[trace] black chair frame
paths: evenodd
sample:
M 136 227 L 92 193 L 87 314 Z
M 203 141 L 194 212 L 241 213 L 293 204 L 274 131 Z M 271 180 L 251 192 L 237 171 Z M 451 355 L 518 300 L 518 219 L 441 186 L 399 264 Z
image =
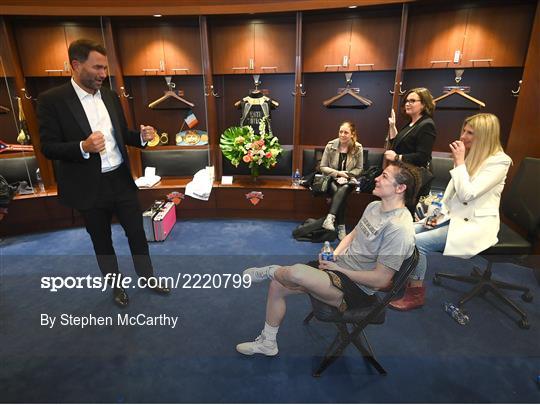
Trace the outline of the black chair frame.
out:
M 491 293 L 521 317 L 517 322 L 519 327 L 528 330 L 530 326 L 525 312 L 509 298 L 504 295 L 502 290 L 522 291 L 521 299 L 526 302 L 530 302 L 534 299 L 528 287 L 518 285 L 492 279 L 492 268 L 494 262 L 511 262 L 527 266 L 523 259 L 530 255 L 537 240 L 540 228 L 540 201 L 537 190 L 533 185 L 540 175 L 540 159 L 525 158 L 513 180 L 509 190 L 505 195 L 501 204 L 502 210 L 506 217 L 514 222 L 527 232 L 527 236 L 525 238 L 502 222 L 498 237 L 499 241 L 493 246 L 478 254 L 489 262 L 486 269 L 482 272 L 476 266 L 470 275 L 464 275 L 444 273 L 436 273 L 433 279 L 434 285 L 441 285 L 441 278 L 449 279 L 474 284 L 472 289 L 460 297 L 457 304 L 459 308 L 475 297 L 482 296 L 487 292 Z M 536 268 L 535 275 L 539 272 Z
M 412 255 L 404 261 L 399 271 L 394 275 L 392 288 L 380 299 L 377 295 L 377 300 L 373 305 L 366 308 L 352 309 L 347 309 L 344 313 L 340 313 L 336 308 L 322 302 L 311 296 L 313 310 L 304 320 L 304 324 L 308 324 L 313 317 L 324 322 L 334 322 L 338 332 L 334 340 L 328 348 L 321 362 L 312 375 L 319 378 L 324 370 L 340 357 L 351 342 L 359 351 L 367 363 L 372 365 L 382 376 L 388 373 L 377 359 L 365 333 L 365 328 L 371 324 L 383 324 L 385 319 L 385 308 L 405 287 L 410 276 L 418 264 L 419 254 L 416 246 Z

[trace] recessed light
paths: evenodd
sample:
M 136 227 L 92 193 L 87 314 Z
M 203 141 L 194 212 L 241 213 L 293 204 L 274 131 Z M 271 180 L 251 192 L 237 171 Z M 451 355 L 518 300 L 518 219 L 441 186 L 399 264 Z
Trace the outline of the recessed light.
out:
M 348 6 L 348 8 L 353 9 L 357 8 L 359 6 L 355 5 L 350 5 L 352 6 Z
M 160 14 L 155 14 L 152 16 L 158 18 L 161 17 L 163 16 Z

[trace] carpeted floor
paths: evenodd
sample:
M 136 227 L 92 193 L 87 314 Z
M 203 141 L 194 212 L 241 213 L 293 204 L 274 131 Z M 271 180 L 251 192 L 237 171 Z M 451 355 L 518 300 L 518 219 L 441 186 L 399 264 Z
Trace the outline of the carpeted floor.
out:
M 517 293 L 509 293 L 529 314 L 530 330 L 519 329 L 512 314 L 488 297 L 474 300 L 467 305 L 471 320 L 467 326 L 460 326 L 441 309 L 442 301 L 453 301 L 470 287 L 449 281 L 438 287 L 431 285 L 433 272 L 444 270 L 469 273 L 471 264 L 463 260 L 436 256 L 430 259 L 427 280 L 427 305 L 421 309 L 405 313 L 388 312 L 385 324 L 367 328 L 371 344 L 389 374 L 384 378 L 364 363 L 353 347 L 317 380 L 310 373 L 334 335 L 334 326 L 315 321 L 305 327 L 301 320 L 311 310 L 306 296 L 291 297 L 286 318 L 278 335 L 280 353 L 274 358 L 257 356 L 245 357 L 236 353 L 235 344 L 255 338 L 263 326 L 267 283 L 244 288 L 177 288 L 166 298 L 141 289 L 129 290 L 131 303 L 125 311 L 113 306 L 110 293 L 84 288 L 53 292 L 40 288 L 41 276 L 82 276 L 99 274 L 89 238 L 83 228 L 8 238 L 0 243 L 0 402 L 102 402 L 279 403 L 283 402 L 334 403 L 346 402 L 393 403 L 446 403 L 459 402 L 540 403 L 540 385 L 536 382 L 540 371 L 540 289 L 530 270 L 510 264 L 496 265 L 494 272 L 498 278 L 531 286 L 535 299 L 532 303 L 523 303 Z M 297 223 L 286 221 L 239 220 L 190 220 L 178 222 L 166 242 L 150 245 L 157 275 L 174 276 L 180 274 L 240 274 L 244 268 L 259 264 L 304 262 L 316 255 L 321 245 L 295 242 L 289 234 Z M 41 326 L 42 315 L 110 316 L 142 314 L 153 316 L 165 315 L 179 318 L 175 329 L 165 326 L 61 326 L 58 319 L 54 327 Z M 114 225 L 114 238 L 123 274 L 134 276 L 126 240 L 120 227 Z

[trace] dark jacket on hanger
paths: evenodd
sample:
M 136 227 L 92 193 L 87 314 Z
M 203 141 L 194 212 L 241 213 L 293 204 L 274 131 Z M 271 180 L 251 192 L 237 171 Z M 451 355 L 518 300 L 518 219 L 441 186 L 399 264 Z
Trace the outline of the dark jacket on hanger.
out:
M 408 124 L 400 130 L 394 139 L 390 141 L 390 149 L 395 151 L 398 155 L 402 155 L 402 161 L 408 163 L 421 167 L 425 167 L 431 159 L 432 152 L 436 134 L 435 124 L 432 118 L 427 115 L 423 115 L 412 127 Z

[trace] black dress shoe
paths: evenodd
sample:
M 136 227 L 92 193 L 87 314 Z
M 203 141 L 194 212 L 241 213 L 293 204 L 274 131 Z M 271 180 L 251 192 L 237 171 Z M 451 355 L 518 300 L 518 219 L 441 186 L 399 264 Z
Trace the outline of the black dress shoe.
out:
M 115 304 L 120 307 L 123 308 L 127 307 L 127 306 L 129 302 L 129 298 L 124 288 L 120 287 L 116 288 L 113 288 L 113 299 Z
M 153 287 L 146 287 L 158 294 L 165 295 L 169 294 L 171 291 L 171 289 L 167 287 L 164 287 L 157 286 Z

